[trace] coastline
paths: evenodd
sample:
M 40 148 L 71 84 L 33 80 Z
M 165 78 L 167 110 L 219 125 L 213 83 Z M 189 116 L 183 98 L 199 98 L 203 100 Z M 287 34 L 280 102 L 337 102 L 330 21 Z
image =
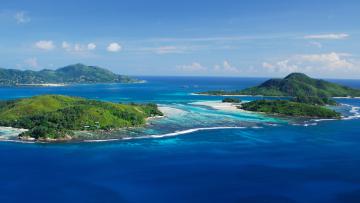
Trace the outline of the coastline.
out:
M 28 86 L 33 87 L 31 86 L 36 87 L 61 87 L 68 86 L 68 84 L 62 83 L 40 83 L 38 84 L 16 84 L 16 86 Z
M 150 124 L 147 122 L 153 120 L 157 119 L 161 119 L 167 116 L 153 116 L 151 117 L 147 117 L 146 119 L 147 123 L 145 124 Z
M 244 127 L 222 126 L 218 126 L 214 127 L 205 127 L 184 129 L 162 134 L 157 134 L 143 135 L 136 137 L 125 137 L 115 138 L 113 137 L 108 139 L 99 137 L 99 139 L 92 139 L 81 138 L 77 139 L 76 137 L 66 136 L 63 138 L 56 139 L 46 138 L 37 139 L 29 137 L 24 137 L 20 138 L 17 136 L 12 135 L 10 140 L 5 138 L 9 136 L 0 138 L 0 141 L 9 142 L 32 143 L 77 143 L 100 142 L 106 142 L 127 140 L 136 139 L 156 138 L 160 138 L 180 135 L 187 134 L 199 131 L 206 130 L 224 129 L 237 128 L 242 128 Z M 229 103 L 218 101 L 200 101 L 196 102 L 188 103 L 192 105 L 197 105 L 206 106 L 211 108 L 217 110 L 232 112 L 242 112 L 251 114 L 255 114 L 271 116 L 281 116 L 274 114 L 270 115 L 265 113 L 248 111 L 237 108 L 240 103 Z M 152 125 L 151 121 L 153 120 L 176 116 L 186 116 L 186 112 L 180 109 L 164 105 L 166 106 L 159 106 L 159 110 L 165 115 L 159 116 L 147 117 L 145 125 Z M 354 115 L 347 117 L 340 118 L 346 120 L 348 119 L 359 118 L 359 112 L 360 107 L 353 107 L 350 111 L 356 115 Z M 329 121 L 339 119 L 323 119 L 309 118 L 309 120 L 316 122 Z M 128 129 L 137 127 L 126 127 L 119 129 L 115 129 L 108 131 L 101 131 L 104 133 L 110 133 L 119 130 Z M 0 129 L 15 129 L 10 127 L 0 127 Z M 82 131 L 82 133 L 94 133 L 94 131 Z M 16 130 L 26 131 L 26 129 L 18 129 Z
M 323 118 L 325 119 L 315 117 L 301 116 L 296 116 L 296 117 L 284 115 L 276 113 L 271 113 L 252 111 L 248 111 L 237 107 L 241 105 L 241 103 L 233 103 L 229 103 L 218 101 L 203 101 L 199 102 L 194 102 L 189 104 L 197 105 L 206 106 L 211 108 L 217 110 L 232 112 L 240 112 L 248 114 L 254 114 L 272 117 L 286 118 L 295 119 L 299 119 L 322 120 L 346 120 L 355 118 L 359 118 L 360 116 L 359 114 L 353 112 L 355 115 L 347 117 L 335 118 Z M 349 112 L 355 111 L 360 109 L 360 108 L 355 107 Z M 242 103 L 246 103 L 247 102 L 242 102 Z
M 67 135 L 63 138 L 56 139 L 48 138 L 43 138 L 37 139 L 30 137 L 19 137 L 17 133 L 17 135 L 12 135 L 11 139 L 0 139 L 0 141 L 10 142 L 25 143 L 43 143 L 47 144 L 58 143 L 78 143 L 101 142 L 107 142 L 125 140 L 137 139 L 158 138 L 168 137 L 180 135 L 187 134 L 199 131 L 207 130 L 228 129 L 242 129 L 247 127 L 227 126 L 216 126 L 214 127 L 207 127 L 193 128 L 177 130 L 176 131 L 162 134 L 156 134 L 144 135 L 136 137 L 108 138 L 110 139 L 79 139 Z M 160 106 L 159 109 L 165 115 L 161 116 L 155 116 L 146 118 L 146 122 L 143 126 L 151 125 L 151 120 L 161 119 L 166 117 L 181 116 L 186 115 L 186 112 L 180 109 L 168 106 Z M 222 107 L 217 106 L 220 109 L 226 109 L 237 110 L 242 111 L 229 103 L 223 103 L 226 105 Z M 102 131 L 97 133 L 102 133 L 108 132 L 132 128 L 137 128 L 135 127 L 127 127 L 119 129 L 115 129 L 108 131 Z M 94 133 L 94 131 L 81 131 L 81 133 Z M 12 129 L 14 128 L 8 127 L 0 127 L 1 128 Z M 26 129 L 22 129 L 22 131 L 27 131 Z
M 28 129 L 18 128 L 8 127 L 4 126 L 0 126 L 0 132 L 6 132 L 1 135 L 0 137 L 0 141 L 13 140 L 19 139 L 18 135 L 24 132 L 28 131 Z
M 190 93 L 190 95 L 205 96 L 230 96 L 228 97 L 233 96 L 244 97 L 259 96 L 263 96 L 261 95 L 216 95 L 212 94 L 198 93 Z
M 69 135 L 66 135 L 63 137 L 55 139 L 51 138 L 39 138 L 37 139 L 29 136 L 25 136 L 21 137 L 19 135 L 24 132 L 28 131 L 28 129 L 16 128 L 10 127 L 0 126 L 0 132 L 3 131 L 13 131 L 13 133 L 4 133 L 4 135 L 0 135 L 0 141 L 5 141 L 12 142 L 10 141 L 27 143 L 31 142 L 32 143 L 48 143 L 65 142 L 75 140 L 77 139 Z M 136 126 L 134 127 L 127 127 L 116 129 L 109 130 L 89 131 L 79 131 L 77 132 L 90 133 L 96 132 L 101 133 L 114 131 L 132 128 L 136 128 Z M 152 120 L 166 118 L 165 114 L 162 116 L 153 116 L 145 118 L 145 121 L 144 126 L 152 124 L 149 122 Z M 82 142 L 86 142 L 87 140 L 86 139 L 80 140 L 80 139 L 76 141 Z
M 195 105 L 206 106 L 212 108 L 216 110 L 229 111 L 233 112 L 234 111 L 247 113 L 251 113 L 253 114 L 255 112 L 248 111 L 242 110 L 244 109 L 239 109 L 237 106 L 241 105 L 241 103 L 236 104 L 234 103 L 230 103 L 218 101 L 202 101 L 198 102 L 193 102 L 189 104 Z
M 140 80 L 138 81 L 129 82 L 113 83 L 114 82 L 108 83 L 43 83 L 25 84 L 20 84 L 8 85 L 0 86 L 1 87 L 63 87 L 75 85 L 84 85 L 101 84 L 143 84 L 148 82 L 145 80 Z
M 198 93 L 190 93 L 190 95 L 205 96 L 213 96 L 228 97 L 263 97 L 278 98 L 287 98 L 291 96 L 272 96 L 256 95 L 216 95 L 212 94 Z
M 180 135 L 188 134 L 200 131 L 212 130 L 231 129 L 244 129 L 248 127 L 234 126 L 220 126 L 218 127 L 210 127 L 196 128 L 186 129 L 168 133 L 162 134 L 157 134 L 147 135 L 136 137 L 129 137 L 108 139 L 100 140 L 102 139 L 96 140 L 85 140 L 82 142 L 105 142 L 116 141 L 125 140 L 144 139 L 159 138 L 172 137 Z
M 238 94 L 232 95 L 216 95 L 212 94 L 198 93 L 190 93 L 190 95 L 205 96 L 212 96 L 229 97 L 233 97 L 231 96 L 236 97 L 261 97 L 278 98 L 289 98 L 292 96 L 272 96 L 256 95 L 236 95 Z M 360 97 L 354 97 L 348 96 L 346 97 L 332 97 L 330 98 L 339 99 L 360 99 Z

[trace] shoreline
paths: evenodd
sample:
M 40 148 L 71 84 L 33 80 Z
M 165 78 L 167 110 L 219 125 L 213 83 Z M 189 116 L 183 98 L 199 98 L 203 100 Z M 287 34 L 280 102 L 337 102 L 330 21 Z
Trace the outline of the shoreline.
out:
M 79 139 L 68 136 L 63 138 L 57 139 L 46 138 L 38 139 L 28 137 L 20 138 L 17 136 L 13 135 L 10 137 L 5 135 L 3 138 L 11 138 L 9 139 L 0 139 L 0 142 L 30 143 L 39 144 L 72 143 L 88 143 L 95 142 L 93 143 L 102 142 L 121 141 L 137 139 L 142 139 L 161 138 L 193 133 L 194 132 L 206 130 L 226 129 L 245 128 L 247 127 L 233 126 L 216 126 L 212 127 L 203 127 L 184 129 L 162 134 L 157 134 L 141 135 L 136 137 L 132 137 L 126 136 L 117 138 L 111 137 L 113 138 L 104 139 L 98 138 L 100 139 Z M 215 109 L 213 110 L 233 111 L 242 112 L 251 114 L 255 114 L 271 116 L 277 116 L 275 115 L 270 115 L 265 113 L 248 111 L 236 108 L 242 103 L 226 103 L 219 101 L 200 101 L 194 102 L 188 104 L 205 106 Z M 159 108 L 164 115 L 162 116 L 155 116 L 146 118 L 146 122 L 145 125 L 151 125 L 151 119 L 160 119 L 165 118 L 169 116 L 184 116 L 183 110 L 168 106 L 159 106 Z M 342 117 L 341 120 L 355 119 L 360 118 L 360 112 L 359 114 L 360 107 L 352 107 L 351 112 L 356 114 L 348 117 Z M 308 117 L 309 121 L 318 122 L 338 120 L 339 119 L 325 119 L 309 118 Z M 8 127 L 1 127 L 0 125 L 0 129 L 11 130 L 16 128 Z M 95 131 L 84 131 L 84 133 L 88 132 L 90 133 Z M 26 129 L 15 129 L 18 130 L 26 131 Z M 114 129 L 110 131 L 115 131 L 120 129 Z M 303 126 L 308 126 L 311 124 L 306 124 Z
M 224 97 L 222 96 L 229 97 L 233 97 L 231 96 L 238 97 L 266 97 L 275 98 L 277 97 L 282 98 L 286 98 L 291 96 L 272 96 L 256 95 L 216 95 L 212 94 L 198 93 L 190 93 L 190 95 L 205 96 L 217 96 Z
M 272 96 L 256 95 L 224 95 L 226 94 L 222 95 L 207 94 L 203 93 L 190 93 L 190 95 L 205 96 L 212 96 L 229 97 L 233 97 L 231 96 L 238 97 L 262 97 L 279 98 L 291 98 L 291 96 Z M 332 97 L 330 98 L 339 99 L 360 99 L 360 97 L 354 97 L 348 96 L 346 97 Z
M 62 83 L 40 83 L 38 84 L 17 84 L 14 86 L 23 86 L 27 87 L 25 86 L 36 87 L 61 87 L 68 86 L 68 84 Z
M 84 142 L 87 140 L 85 139 L 80 140 L 82 139 L 77 140 L 73 137 L 69 135 L 65 135 L 64 137 L 55 139 L 51 138 L 41 138 L 37 139 L 29 136 L 20 137 L 19 135 L 24 132 L 28 131 L 28 129 L 18 128 L 9 127 L 5 126 L 0 126 L 0 133 L 2 131 L 1 130 L 8 131 L 13 130 L 11 131 L 16 131 L 16 133 L 12 133 L 8 135 L 1 135 L 0 137 L 0 141 L 15 142 L 30 143 L 28 142 L 35 143 L 60 143 L 72 141 L 77 142 L 75 141 Z M 141 127 L 139 126 L 135 126 L 131 127 L 126 127 L 115 129 L 108 130 L 90 131 L 76 131 L 74 130 L 73 132 L 94 133 L 114 132 L 120 130 L 131 128 Z M 164 115 L 162 116 L 153 116 L 145 118 L 145 121 L 144 126 L 151 125 L 150 121 L 152 120 L 165 118 L 166 116 Z
M 154 134 L 144 135 L 136 137 L 124 137 L 120 138 L 98 139 L 72 139 L 68 140 L 64 139 L 60 140 L 56 139 L 43 139 L 35 140 L 31 139 L 27 140 L 28 139 L 6 140 L 0 140 L 0 142 L 12 142 L 16 143 L 43 144 L 65 143 L 94 143 L 101 142 L 122 141 L 138 139 L 145 139 L 160 138 L 173 137 L 175 136 L 188 134 L 200 131 L 212 130 L 231 129 L 244 129 L 249 128 L 249 127 L 239 126 L 216 126 L 214 127 L 204 127 L 194 128 L 179 130 L 172 132 L 161 134 Z M 256 127 L 250 127 L 252 128 L 257 129 L 255 128 L 260 128 L 262 127 L 258 127 L 254 126 Z
M 233 103 L 226 103 L 219 101 L 200 101 L 198 102 L 193 102 L 189 104 L 193 105 L 197 105 L 210 107 L 216 110 L 233 111 L 242 110 L 237 108 L 237 107 L 238 106 Z M 240 103 L 237 105 L 241 105 Z
M 240 112 L 248 114 L 253 114 L 251 115 L 257 114 L 261 115 L 263 113 L 259 112 L 256 112 L 248 111 L 238 108 L 238 106 L 241 106 L 241 103 L 230 103 L 219 101 L 202 101 L 198 102 L 194 102 L 189 104 L 196 105 L 205 106 L 215 109 L 213 110 L 218 110 L 230 112 Z M 244 103 L 246 102 L 241 102 Z
M 16 128 L 4 126 L 0 126 L 0 132 L 4 132 L 5 130 L 5 133 L 4 134 L 0 136 L 0 141 L 3 141 L 15 139 L 19 139 L 18 135 L 24 132 L 28 131 L 28 129 L 20 128 Z
M 165 118 L 167 116 L 164 115 L 162 116 L 156 116 L 148 117 L 144 120 L 146 120 L 146 125 L 150 124 L 147 122 L 149 121 L 159 119 Z
M 86 85 L 103 84 L 143 84 L 148 82 L 146 80 L 142 80 L 140 81 L 131 82 L 115 83 L 114 82 L 108 83 L 43 83 L 25 84 L 20 84 L 6 85 L 0 86 L 1 87 L 63 87 L 77 85 Z
M 360 113 L 354 112 L 352 112 L 360 109 L 360 107 L 354 107 L 349 111 L 351 112 L 355 114 L 356 115 L 348 116 L 349 117 L 342 116 L 339 118 L 320 118 L 314 117 L 300 116 L 296 117 L 284 115 L 276 113 L 271 113 L 252 111 L 248 111 L 237 107 L 241 105 L 241 103 L 233 103 L 229 103 L 218 101 L 201 101 L 199 102 L 194 102 L 189 104 L 191 104 L 205 106 L 212 108 L 216 110 L 219 110 L 231 112 L 240 112 L 250 114 L 254 114 L 266 116 L 271 117 L 290 118 L 291 119 L 306 119 L 318 121 L 329 120 L 346 120 L 360 118 Z M 242 103 L 246 103 L 247 102 L 242 102 Z

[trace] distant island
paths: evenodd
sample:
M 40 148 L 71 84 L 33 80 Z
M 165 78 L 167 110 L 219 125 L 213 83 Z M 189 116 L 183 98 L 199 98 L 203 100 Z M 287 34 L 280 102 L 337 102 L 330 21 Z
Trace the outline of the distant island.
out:
M 110 83 L 136 83 L 144 81 L 122 75 L 118 75 L 106 69 L 101 68 L 96 66 L 89 66 L 82 64 L 74 64 L 54 70 L 45 69 L 39 71 L 25 70 L 25 71 L 13 69 L 6 69 L 0 68 L 0 86 L 57 86 L 69 84 L 77 84 Z
M 283 97 L 289 97 L 279 100 L 259 100 L 243 103 L 238 107 L 244 110 L 289 116 L 299 117 L 334 118 L 340 118 L 340 114 L 330 109 L 323 107 L 325 105 L 337 105 L 337 103 L 332 97 L 360 97 L 360 90 L 340 85 L 323 80 L 314 79 L 302 73 L 291 73 L 283 79 L 271 79 L 266 81 L 258 86 L 248 88 L 241 90 L 228 91 L 224 90 L 217 90 L 198 93 L 200 94 L 224 96 L 227 95 L 233 96 L 240 95 L 264 96 Z M 231 101 L 232 99 L 223 99 Z
M 220 90 L 202 92 L 199 94 L 216 95 L 242 95 L 263 96 L 286 97 L 291 97 L 295 99 L 295 101 L 305 103 L 322 105 L 327 104 L 333 105 L 336 102 L 331 97 L 360 97 L 360 90 L 344 86 L 329 82 L 324 80 L 314 79 L 302 73 L 291 73 L 283 79 L 271 79 L 266 81 L 258 86 L 248 88 L 241 90 L 232 90 L 234 91 Z
M 143 126 L 146 122 L 146 118 L 164 115 L 158 109 L 156 104 L 124 104 L 105 102 L 86 99 L 78 97 L 72 97 L 60 95 L 43 95 L 29 98 L 4 101 L 0 101 L 0 126 L 28 129 L 29 130 L 19 135 L 19 138 L 27 140 L 41 140 L 48 141 L 69 140 L 73 139 L 74 131 L 108 131 L 128 127 Z

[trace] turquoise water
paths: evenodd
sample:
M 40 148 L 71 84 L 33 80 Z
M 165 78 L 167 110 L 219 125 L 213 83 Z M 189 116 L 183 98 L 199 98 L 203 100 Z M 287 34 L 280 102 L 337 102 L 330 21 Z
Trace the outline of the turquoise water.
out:
M 200 101 L 219 101 L 221 97 L 193 95 L 190 93 L 213 89 L 236 89 L 255 85 L 266 79 L 216 78 L 147 77 L 148 83 L 124 85 L 88 85 L 48 88 L 0 88 L 0 99 L 10 99 L 42 94 L 64 94 L 117 102 L 155 102 L 173 112 L 163 119 L 152 120 L 147 128 L 115 133 L 107 138 L 115 138 L 120 140 L 107 142 L 56 144 L 31 144 L 7 142 L 0 142 L 0 202 L 248 202 L 252 203 L 263 202 L 279 203 L 288 202 L 344 202 L 348 203 L 360 202 L 360 147 L 360 122 L 357 118 L 360 99 L 339 99 L 339 102 L 350 105 L 339 108 L 347 118 L 340 121 L 302 121 L 268 117 L 261 115 L 212 109 L 208 106 L 193 104 Z M 354 87 L 360 87 L 360 81 L 338 81 Z M 243 101 L 255 99 L 250 97 L 242 97 Z M 0 138 L 9 133 L 2 130 Z

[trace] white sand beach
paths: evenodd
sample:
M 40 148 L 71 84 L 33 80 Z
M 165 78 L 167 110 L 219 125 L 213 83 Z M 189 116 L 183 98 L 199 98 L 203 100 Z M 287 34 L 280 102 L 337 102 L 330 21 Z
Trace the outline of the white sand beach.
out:
M 170 117 L 179 116 L 183 116 L 187 114 L 187 112 L 183 110 L 180 109 L 167 106 L 160 106 L 158 107 L 160 111 L 165 115 L 163 116 Z
M 8 127 L 1 127 L 0 125 L 0 140 L 6 140 L 13 139 L 17 139 L 18 135 L 22 133 L 22 132 L 26 132 L 27 130 L 28 129 L 23 129 Z
M 63 83 L 44 83 L 42 84 L 16 84 L 19 86 L 32 86 L 47 87 L 62 87 L 67 85 Z
M 199 102 L 194 102 L 189 104 L 198 105 L 207 106 L 217 110 L 232 111 L 245 111 L 237 108 L 237 106 L 239 106 L 239 104 L 229 103 L 224 102 L 220 101 L 203 101 Z

